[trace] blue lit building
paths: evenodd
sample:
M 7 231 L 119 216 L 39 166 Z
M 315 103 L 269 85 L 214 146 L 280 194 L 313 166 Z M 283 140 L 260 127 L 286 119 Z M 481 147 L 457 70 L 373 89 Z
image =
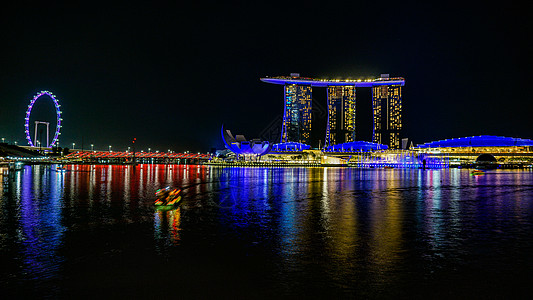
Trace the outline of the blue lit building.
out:
M 494 151 L 510 151 L 510 148 L 521 148 L 526 151 L 528 147 L 533 147 L 533 140 L 500 136 L 480 135 L 481 136 L 464 137 L 440 140 L 417 145 L 416 148 L 423 149 L 435 149 L 455 151 L 463 150 L 464 151 L 470 151 L 476 148 L 487 148 L 485 149 L 476 149 L 479 151 L 483 150 Z
M 235 138 L 229 130 L 225 130 L 222 125 L 221 132 L 222 138 L 227 149 L 228 149 L 237 155 L 252 156 L 261 156 L 266 154 L 271 151 L 272 145 L 270 142 L 266 141 L 256 140 L 247 141 L 243 135 L 236 135 Z
M 450 160 L 452 165 L 466 165 L 471 164 L 484 157 L 490 157 L 501 165 L 513 168 L 519 166 L 531 165 L 533 162 L 533 140 L 527 139 L 498 136 L 484 135 L 476 136 L 446 139 L 417 145 L 412 150 L 427 154 L 434 157 L 440 156 L 441 157 L 445 156 Z

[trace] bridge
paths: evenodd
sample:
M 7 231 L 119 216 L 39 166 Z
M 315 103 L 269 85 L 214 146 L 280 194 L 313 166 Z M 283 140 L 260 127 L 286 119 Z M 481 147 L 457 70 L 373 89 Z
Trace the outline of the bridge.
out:
M 76 151 L 62 157 L 61 159 L 72 162 L 95 163 L 133 163 L 134 161 L 138 163 L 195 163 L 208 161 L 212 158 L 212 154 L 192 153 L 158 152 L 133 152 L 125 151 L 127 152 L 115 151 Z

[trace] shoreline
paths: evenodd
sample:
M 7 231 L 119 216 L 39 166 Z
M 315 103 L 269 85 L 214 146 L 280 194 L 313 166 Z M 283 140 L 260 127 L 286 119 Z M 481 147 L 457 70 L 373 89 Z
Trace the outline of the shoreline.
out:
M 309 163 L 278 163 L 252 162 L 241 163 L 243 162 L 232 163 L 228 162 L 222 163 L 219 162 L 215 163 L 210 162 L 198 163 L 162 163 L 158 164 L 150 163 L 102 163 L 86 162 L 42 161 L 15 161 L 7 162 L 0 162 L 0 167 L 5 167 L 31 165 L 111 165 L 129 166 L 144 165 L 202 165 L 220 167 L 239 167 L 262 168 L 320 168 L 333 167 L 344 168 L 367 169 L 432 169 L 432 170 L 457 168 L 462 169 L 483 169 L 483 167 L 477 167 L 472 164 L 461 165 L 433 166 L 429 166 L 423 167 L 418 165 L 408 166 L 398 166 L 393 163 L 385 163 L 370 165 L 346 164 L 331 164 Z M 533 165 L 515 164 L 501 164 L 497 167 L 491 169 L 532 169 Z

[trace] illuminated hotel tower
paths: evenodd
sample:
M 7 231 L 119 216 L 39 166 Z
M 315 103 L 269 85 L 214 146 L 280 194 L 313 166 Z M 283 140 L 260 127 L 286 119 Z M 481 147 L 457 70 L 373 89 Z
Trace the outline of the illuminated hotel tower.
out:
M 400 148 L 400 131 L 402 127 L 401 113 L 402 109 L 401 85 L 384 85 L 372 87 L 373 128 L 373 138 L 372 142 L 388 145 L 390 149 L 396 149 Z
M 372 88 L 373 128 L 372 142 L 388 145 L 392 150 L 400 147 L 400 140 L 402 101 L 401 90 L 405 83 L 404 77 L 389 78 L 389 74 L 383 74 L 377 79 L 338 80 L 318 79 L 300 77 L 298 73 L 291 73 L 291 76 L 265 77 L 260 80 L 267 83 L 284 85 L 285 97 L 285 107 L 283 119 L 281 142 L 299 142 L 309 144 L 311 128 L 311 116 L 312 88 L 318 87 L 327 88 L 328 96 L 328 118 L 326 132 L 326 146 L 355 141 L 356 88 Z
M 327 122 L 325 146 L 329 146 L 342 143 L 355 141 L 356 102 L 356 86 L 327 86 L 328 118 Z
M 311 126 L 312 96 L 312 90 L 311 86 L 292 84 L 286 84 L 284 91 L 285 105 L 282 128 L 281 142 L 298 142 L 306 144 L 310 144 Z

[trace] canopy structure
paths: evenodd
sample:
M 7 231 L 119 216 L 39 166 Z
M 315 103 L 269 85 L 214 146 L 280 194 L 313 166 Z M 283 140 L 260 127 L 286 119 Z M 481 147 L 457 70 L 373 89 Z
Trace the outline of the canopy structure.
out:
M 524 146 L 533 146 L 533 140 L 517 138 L 499 136 L 483 135 L 478 136 L 466 137 L 448 139 L 430 142 L 422 144 L 417 145 L 417 148 L 429 148 L 462 147 L 501 147 Z

